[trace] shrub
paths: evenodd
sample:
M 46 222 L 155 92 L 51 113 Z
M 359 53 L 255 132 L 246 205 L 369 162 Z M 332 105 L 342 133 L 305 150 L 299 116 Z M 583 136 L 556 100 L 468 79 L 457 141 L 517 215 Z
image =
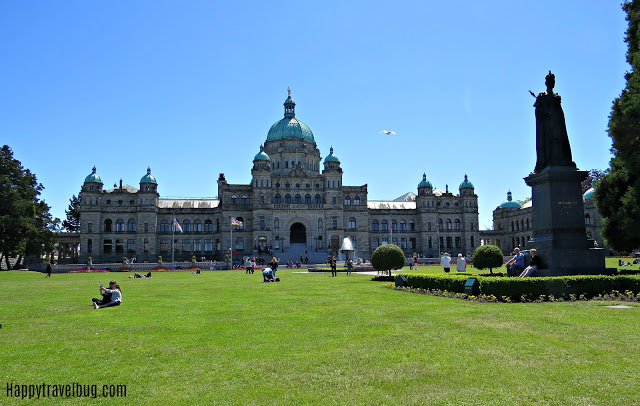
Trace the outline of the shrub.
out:
M 468 277 L 464 275 L 440 275 L 410 274 L 405 274 L 407 281 L 407 285 L 414 288 L 418 288 L 434 290 L 439 290 L 460 293 L 465 293 L 464 284 Z
M 381 272 L 388 271 L 391 276 L 391 270 L 397 270 L 403 267 L 406 259 L 401 248 L 392 244 L 378 246 L 371 256 L 371 264 L 376 270 Z
M 393 282 L 395 281 L 395 277 L 394 276 L 386 275 L 379 275 L 375 276 L 371 279 L 372 281 L 387 282 Z
M 492 268 L 497 268 L 502 266 L 504 257 L 502 252 L 500 248 L 494 245 L 484 245 L 477 248 L 474 253 L 472 258 L 474 267 L 481 270 L 489 268 L 491 274 L 492 272 Z

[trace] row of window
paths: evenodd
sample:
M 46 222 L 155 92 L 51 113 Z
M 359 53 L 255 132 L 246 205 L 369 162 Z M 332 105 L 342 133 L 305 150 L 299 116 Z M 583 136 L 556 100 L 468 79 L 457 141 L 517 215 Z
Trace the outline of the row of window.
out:
M 289 204 L 293 203 L 298 204 L 323 204 L 321 194 L 317 194 L 313 197 L 309 194 L 305 194 L 304 197 L 300 194 L 292 195 L 288 193 L 283 196 L 277 192 L 273 198 L 273 203 L 276 204 L 285 203 Z M 238 195 L 232 195 L 230 199 L 231 204 L 236 205 L 240 202 L 240 204 L 245 205 L 249 203 L 248 197 L 246 195 L 242 195 L 238 201 Z M 344 205 L 349 206 L 353 203 L 354 206 L 360 206 L 361 201 L 359 196 L 354 196 L 353 199 L 349 196 L 344 196 Z M 264 196 L 260 196 L 261 203 L 264 203 Z M 333 199 L 333 203 L 337 203 L 335 197 Z
M 375 219 L 371 223 L 371 231 L 415 231 L 415 223 L 412 219 L 407 223 L 401 219 L 399 223 L 393 219 L 389 222 L 386 220 L 379 221 Z M 443 219 L 438 219 L 436 231 L 445 230 L 462 230 L 462 222 L 458 219 L 446 219 L 443 223 Z M 432 231 L 432 222 L 427 222 L 427 231 Z M 470 222 L 469 230 L 474 230 L 474 223 Z

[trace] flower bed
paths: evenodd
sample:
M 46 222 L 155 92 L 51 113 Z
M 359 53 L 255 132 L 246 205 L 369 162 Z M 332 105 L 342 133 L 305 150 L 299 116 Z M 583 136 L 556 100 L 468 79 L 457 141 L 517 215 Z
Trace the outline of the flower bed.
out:
M 79 273 L 96 272 L 112 272 L 108 269 L 104 270 L 100 269 L 83 269 L 79 270 L 70 270 L 65 273 Z

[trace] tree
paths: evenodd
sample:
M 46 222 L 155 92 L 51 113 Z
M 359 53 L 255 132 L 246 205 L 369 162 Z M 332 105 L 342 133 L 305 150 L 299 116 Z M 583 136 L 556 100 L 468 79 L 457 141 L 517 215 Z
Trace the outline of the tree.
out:
M 522 206 L 523 205 L 532 200 L 532 198 L 530 197 L 528 197 L 522 200 L 518 200 L 518 204 L 519 202 Z
M 478 269 L 489 269 L 492 275 L 492 268 L 496 267 L 497 268 L 503 265 L 504 256 L 500 248 L 494 245 L 484 245 L 477 248 L 474 252 L 472 259 L 474 267 Z
M 55 242 L 55 236 L 53 232 L 59 219 L 51 219 L 48 205 L 38 197 L 44 187 L 37 182 L 36 176 L 27 169 L 24 169 L 19 161 L 13 158 L 13 151 L 5 144 L 0 151 L 0 249 L 9 269 L 9 258 L 19 256 L 16 266 L 20 265 L 20 259 L 25 255 L 37 255 L 41 253 L 44 245 L 44 250 L 52 250 Z
M 80 218 L 80 210 L 81 200 L 79 194 L 77 198 L 74 194 L 70 201 L 69 208 L 65 211 L 67 219 L 61 223 L 64 229 L 70 232 L 75 232 L 80 231 L 80 225 L 81 227 Z
M 630 71 L 625 74 L 626 85 L 619 97 L 614 101 L 609 119 L 608 133 L 612 140 L 612 158 L 609 169 L 597 184 L 594 195 L 596 204 L 602 217 L 602 234 L 608 246 L 619 251 L 628 251 L 640 247 L 640 198 L 638 194 L 640 190 L 640 139 L 638 135 L 640 130 L 640 0 L 625 1 L 622 6 L 627 14 L 628 27 L 625 38 L 628 48 L 626 58 L 631 67 Z
M 587 178 L 583 181 L 581 183 L 582 192 L 584 193 L 591 188 L 595 186 L 593 185 L 597 182 L 604 176 L 605 172 L 601 170 L 597 169 L 591 169 L 588 173 L 588 174 Z
M 400 269 L 404 266 L 406 259 L 401 248 L 396 245 L 390 244 L 382 245 L 375 249 L 371 257 L 371 264 L 376 270 L 381 272 L 388 271 L 391 276 L 391 270 L 395 270 Z

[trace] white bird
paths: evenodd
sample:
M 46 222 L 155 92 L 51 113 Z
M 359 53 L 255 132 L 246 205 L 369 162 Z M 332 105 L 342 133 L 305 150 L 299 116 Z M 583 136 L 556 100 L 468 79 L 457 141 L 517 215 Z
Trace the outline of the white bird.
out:
M 397 134 L 393 131 L 381 130 L 383 131 L 378 132 L 380 133 L 391 134 L 395 135 Z

